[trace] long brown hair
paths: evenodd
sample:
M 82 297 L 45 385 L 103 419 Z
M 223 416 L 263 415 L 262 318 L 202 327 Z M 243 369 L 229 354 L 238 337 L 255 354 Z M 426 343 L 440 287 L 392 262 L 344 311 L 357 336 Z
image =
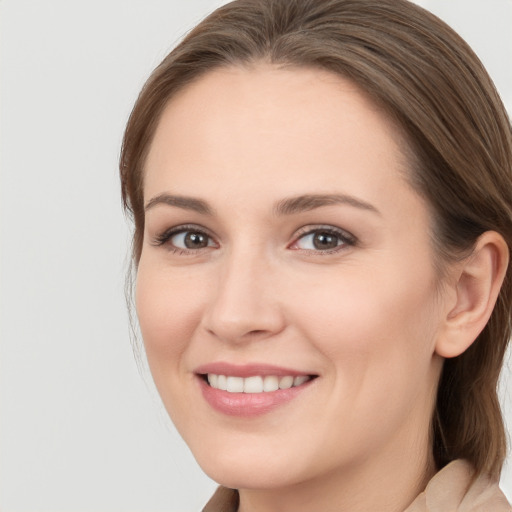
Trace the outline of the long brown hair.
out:
M 498 231 L 512 249 L 512 140 L 510 122 L 492 82 L 476 55 L 456 33 L 436 17 L 406 0 L 237 0 L 218 9 L 198 25 L 158 66 L 145 85 L 135 105 L 126 128 L 120 162 L 123 204 L 134 220 L 133 259 L 136 267 L 140 257 L 144 227 L 143 188 L 145 158 L 164 106 L 176 92 L 209 71 L 218 67 L 247 65 L 263 60 L 273 64 L 323 68 L 350 79 L 388 111 L 405 133 L 411 155 L 410 181 L 430 205 L 435 226 L 433 240 L 440 264 L 470 251 L 479 235 L 488 230 Z M 439 468 L 455 458 L 466 458 L 478 471 L 499 475 L 506 453 L 506 438 L 496 390 L 498 378 L 511 332 L 512 280 L 509 270 L 488 324 L 470 348 L 458 357 L 446 360 L 440 382 L 432 424 L 434 458 Z

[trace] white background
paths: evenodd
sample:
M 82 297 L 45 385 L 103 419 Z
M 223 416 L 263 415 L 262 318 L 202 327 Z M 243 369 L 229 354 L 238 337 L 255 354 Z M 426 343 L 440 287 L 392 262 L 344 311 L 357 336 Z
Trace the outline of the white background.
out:
M 129 237 L 120 205 L 117 163 L 123 128 L 134 101 L 146 77 L 183 34 L 222 0 L 0 0 L 1 115 L 0 192 L 1 245 L 0 446 L 0 511 L 5 512 L 198 511 L 216 486 L 202 474 L 165 415 L 151 387 L 140 377 L 131 351 L 123 290 Z M 512 102 L 512 0 L 425 0 L 421 3 L 445 19 L 466 38 L 485 62 L 511 112 Z M 503 400 L 512 431 L 512 383 L 510 368 L 505 376 L 509 385 Z M 512 499 L 512 471 L 510 464 L 501 485 Z

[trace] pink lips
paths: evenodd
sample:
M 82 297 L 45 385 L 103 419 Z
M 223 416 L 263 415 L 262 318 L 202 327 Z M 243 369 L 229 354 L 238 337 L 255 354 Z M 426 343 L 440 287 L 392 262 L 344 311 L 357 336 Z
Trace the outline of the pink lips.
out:
M 229 392 L 211 387 L 206 380 L 205 375 L 209 374 L 224 375 L 247 378 L 253 376 L 291 376 L 295 377 L 310 375 L 306 373 L 291 369 L 263 364 L 252 364 L 240 366 L 222 362 L 218 362 L 200 366 L 195 370 L 203 397 L 212 408 L 221 413 L 232 416 L 245 417 L 253 417 L 267 413 L 291 401 L 309 387 L 313 380 L 309 380 L 303 384 L 286 389 L 279 389 L 275 391 L 255 393 Z
M 229 363 L 221 362 L 216 362 L 203 365 L 194 370 L 196 374 L 206 374 L 211 373 L 219 375 L 229 375 L 239 377 L 248 377 L 257 375 L 264 376 L 270 375 L 283 376 L 289 375 L 294 376 L 308 375 L 310 374 L 295 370 L 271 365 L 263 364 L 234 365 Z

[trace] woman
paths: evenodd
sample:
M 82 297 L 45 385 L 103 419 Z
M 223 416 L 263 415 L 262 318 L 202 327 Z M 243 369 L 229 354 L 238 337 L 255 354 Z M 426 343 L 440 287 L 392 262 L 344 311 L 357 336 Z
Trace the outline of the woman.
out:
M 137 271 L 136 308 L 150 368 L 166 409 L 205 472 L 222 485 L 205 511 L 369 510 L 394 511 L 512 510 L 496 484 L 505 455 L 505 434 L 495 390 L 510 334 L 511 288 L 508 253 L 512 244 L 512 136 L 505 110 L 480 62 L 464 42 L 440 20 L 405 0 L 238 0 L 219 9 L 198 25 L 153 73 L 137 100 L 125 133 L 120 165 L 124 204 L 134 218 L 133 260 Z

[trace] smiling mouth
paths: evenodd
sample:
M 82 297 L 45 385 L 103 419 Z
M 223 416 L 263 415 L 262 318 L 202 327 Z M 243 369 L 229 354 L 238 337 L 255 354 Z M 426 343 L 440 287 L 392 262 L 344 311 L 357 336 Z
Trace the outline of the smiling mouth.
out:
M 248 394 L 265 393 L 288 389 L 300 386 L 317 377 L 314 375 L 306 375 L 294 376 L 290 375 L 280 376 L 271 375 L 242 377 L 209 373 L 201 376 L 209 385 L 212 388 L 233 393 L 244 393 Z
M 305 373 L 291 369 L 265 364 L 256 364 L 236 365 L 220 362 L 203 365 L 195 370 L 202 395 L 206 401 L 215 411 L 225 415 L 248 419 L 266 414 L 288 403 L 304 393 L 308 396 L 308 390 L 319 375 Z

